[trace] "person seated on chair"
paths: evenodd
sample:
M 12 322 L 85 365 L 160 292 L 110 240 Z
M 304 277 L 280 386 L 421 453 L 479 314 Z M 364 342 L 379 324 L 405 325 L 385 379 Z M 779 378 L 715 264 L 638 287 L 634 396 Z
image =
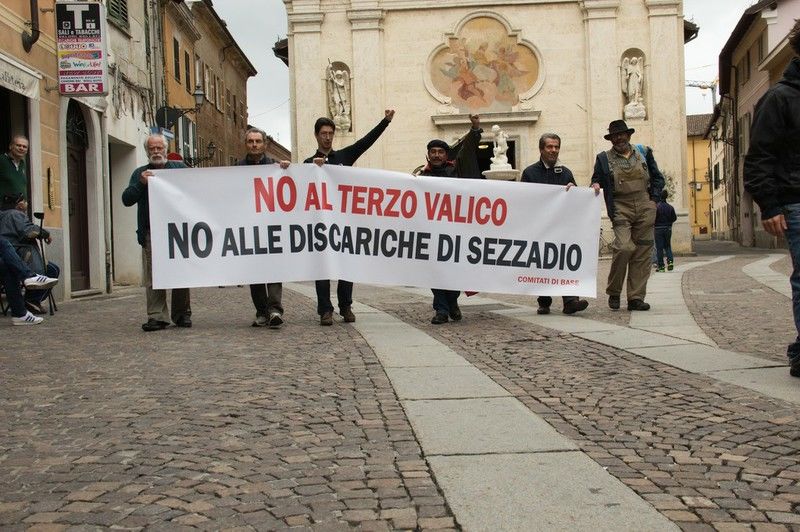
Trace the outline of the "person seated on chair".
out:
M 12 325 L 35 325 L 41 323 L 43 319 L 34 315 L 25 309 L 25 305 L 21 290 L 21 284 L 28 290 L 32 289 L 47 290 L 56 284 L 58 280 L 42 275 L 38 275 L 31 271 L 20 258 L 13 246 L 7 239 L 0 236 L 0 282 L 5 288 L 7 300 L 11 309 Z
M 49 245 L 52 240 L 49 232 L 32 222 L 27 215 L 28 204 L 24 197 L 21 193 L 4 195 L 0 204 L 0 236 L 6 238 L 15 248 L 18 254 L 23 261 L 33 272 L 46 275 L 51 278 L 59 278 L 60 270 L 58 265 L 52 262 L 45 263 L 35 239 L 41 239 Z M 48 290 L 25 290 L 25 303 L 27 308 L 36 313 L 44 313 L 41 303 L 49 296 Z

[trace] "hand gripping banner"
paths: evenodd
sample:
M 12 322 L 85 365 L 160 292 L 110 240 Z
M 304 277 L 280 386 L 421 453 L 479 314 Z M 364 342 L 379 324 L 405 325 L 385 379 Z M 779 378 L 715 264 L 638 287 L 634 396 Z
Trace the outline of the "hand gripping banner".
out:
M 538 295 L 574 295 L 595 297 L 602 197 L 587 188 L 496 181 L 419 176 L 381 170 L 302 164 L 283 170 L 277 165 L 262 165 L 190 169 L 156 170 L 149 184 L 153 279 L 155 289 L 336 279 L 375 284 Z

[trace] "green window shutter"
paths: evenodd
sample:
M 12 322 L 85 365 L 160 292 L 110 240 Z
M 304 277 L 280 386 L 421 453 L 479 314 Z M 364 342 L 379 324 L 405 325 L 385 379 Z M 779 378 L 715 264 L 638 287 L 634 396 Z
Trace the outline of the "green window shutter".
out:
M 107 0 L 108 17 L 118 24 L 127 28 L 129 27 L 128 16 L 128 11 L 127 0 Z

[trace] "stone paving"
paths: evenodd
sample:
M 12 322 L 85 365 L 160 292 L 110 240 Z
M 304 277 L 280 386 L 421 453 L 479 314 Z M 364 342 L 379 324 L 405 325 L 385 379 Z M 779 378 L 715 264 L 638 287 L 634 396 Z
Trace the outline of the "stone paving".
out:
M 791 310 L 791 300 L 761 284 L 742 272 L 741 267 L 762 258 L 756 254 L 732 257 L 717 267 L 701 267 L 688 271 L 683 281 L 684 297 L 695 319 L 708 336 L 723 348 L 782 361 L 786 359 L 785 348 L 796 336 Z M 721 276 L 719 268 L 725 268 Z
M 356 329 L 337 321 L 333 327 L 319 328 L 312 301 L 291 290 L 284 290 L 287 324 L 279 331 L 249 327 L 252 314 L 247 288 L 194 290 L 195 327 L 147 334 L 140 331 L 144 305 L 140 289 L 120 289 L 112 296 L 66 303 L 39 328 L 17 328 L 0 319 L 8 350 L 0 355 L 3 378 L 0 403 L 0 530 L 188 529 L 272 530 L 277 529 L 319 530 L 460 529 L 460 525 L 430 469 L 424 453 L 378 358 Z M 680 528 L 687 530 L 800 531 L 800 409 L 797 405 L 639 357 L 634 354 L 495 313 L 503 303 L 465 308 L 464 322 L 430 326 L 430 296 L 397 289 L 356 285 L 355 300 L 385 312 L 435 338 L 473 364 Z M 790 301 L 740 272 L 743 265 L 765 256 L 759 250 L 684 273 L 683 292 L 689 309 L 704 332 L 723 348 L 784 362 L 785 344 L 793 338 Z M 581 317 L 627 326 L 630 313 L 609 311 L 602 296 Z M 490 295 L 501 302 L 535 306 L 535 298 Z M 788 261 L 782 258 L 772 269 L 785 275 Z M 609 261 L 600 261 L 599 280 L 605 278 Z
M 144 334 L 139 328 L 144 307 L 141 295 L 69 303 L 38 328 L 4 328 L 13 348 L 0 356 L 4 381 L 0 395 L 0 529 L 78 530 L 82 527 L 240 529 L 270 530 L 294 527 L 318 530 L 341 530 L 356 526 L 366 530 L 449 528 L 455 524 L 381 366 L 366 343 L 349 327 L 320 328 L 315 322 L 313 302 L 287 291 L 285 298 L 289 323 L 280 331 L 249 327 L 252 316 L 247 289 L 203 289 L 194 292 L 195 327 Z
M 800 412 L 796 405 L 765 398 L 758 394 L 573 337 L 530 325 L 522 326 L 489 310 L 465 315 L 465 322 L 442 327 L 428 326 L 431 334 L 466 358 L 565 435 L 573 439 L 589 455 L 684 530 L 800 530 Z M 421 296 L 399 303 L 391 290 L 377 290 L 365 302 L 422 327 L 418 307 L 426 305 Z M 474 323 L 479 323 L 480 335 L 470 334 Z

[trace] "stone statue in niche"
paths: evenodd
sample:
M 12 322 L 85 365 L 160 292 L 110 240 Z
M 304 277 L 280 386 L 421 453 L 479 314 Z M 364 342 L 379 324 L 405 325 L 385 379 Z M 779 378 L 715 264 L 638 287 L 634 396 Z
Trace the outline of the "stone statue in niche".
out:
M 626 104 L 624 107 L 624 119 L 646 119 L 646 111 L 643 100 L 643 56 L 624 57 L 621 64 L 622 87 L 623 93 L 626 97 Z
M 491 162 L 490 169 L 495 170 L 506 170 L 512 168 L 508 161 L 506 154 L 508 147 L 508 135 L 496 124 L 492 126 L 492 130 L 494 137 L 494 146 L 493 151 L 494 157 L 491 158 Z
M 351 116 L 351 94 L 350 73 L 345 64 L 338 62 L 329 64 L 327 75 L 329 109 L 332 119 L 337 128 L 342 131 L 350 131 L 352 123 Z

